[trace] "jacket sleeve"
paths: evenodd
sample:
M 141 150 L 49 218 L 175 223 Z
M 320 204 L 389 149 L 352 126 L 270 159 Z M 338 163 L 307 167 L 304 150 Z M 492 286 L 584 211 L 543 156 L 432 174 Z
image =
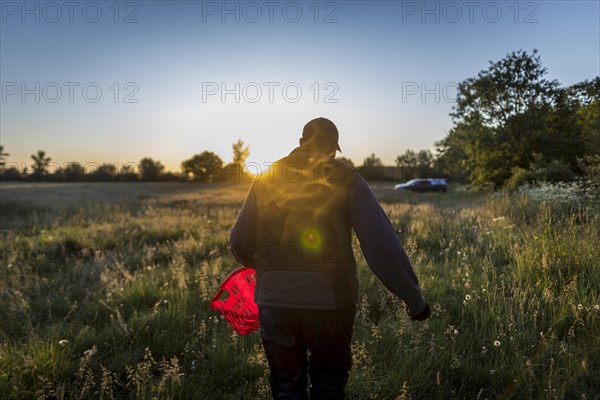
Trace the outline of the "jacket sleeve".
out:
M 370 268 L 386 288 L 405 302 L 411 315 L 416 315 L 424 310 L 426 303 L 412 265 L 399 240 L 396 235 L 392 224 L 367 184 L 360 175 L 356 172 L 350 194 L 350 221 L 359 241 L 362 252 Z
M 253 267 L 255 262 L 257 246 L 256 236 L 257 210 L 255 187 L 253 184 L 244 202 L 240 212 L 234 225 L 230 232 L 230 248 L 232 253 L 238 262 L 244 266 Z

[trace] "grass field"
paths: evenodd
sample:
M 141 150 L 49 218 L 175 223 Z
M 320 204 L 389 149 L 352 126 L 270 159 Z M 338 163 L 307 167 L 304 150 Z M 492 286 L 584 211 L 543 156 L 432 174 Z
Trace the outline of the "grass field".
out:
M 0 399 L 268 399 L 268 371 L 257 331 L 241 338 L 208 305 L 223 278 L 238 267 L 229 252 L 228 235 L 248 187 L 181 183 L 67 183 L 63 184 L 4 183 L 0 185 L 1 241 L 0 298 Z M 541 201 L 527 195 L 488 194 L 478 195 L 455 188 L 446 194 L 397 194 L 386 184 L 373 186 L 413 263 L 433 312 L 427 323 L 410 323 L 400 300 L 388 293 L 368 269 L 356 244 L 361 294 L 353 339 L 354 365 L 347 391 L 348 399 L 600 399 L 600 218 L 582 204 Z

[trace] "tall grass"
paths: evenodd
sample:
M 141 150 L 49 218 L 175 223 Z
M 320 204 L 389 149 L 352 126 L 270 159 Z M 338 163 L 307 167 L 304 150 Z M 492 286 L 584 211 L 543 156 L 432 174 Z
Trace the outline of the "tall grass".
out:
M 241 338 L 208 305 L 223 278 L 237 266 L 228 250 L 228 235 L 248 187 L 166 184 L 120 186 L 101 184 L 84 188 L 92 197 L 80 195 L 61 203 L 43 200 L 57 198 L 52 185 L 40 185 L 36 197 L 17 188 L 2 192 L 2 266 L 0 270 L 0 399 L 269 399 L 268 370 L 257 332 Z M 580 204 L 576 207 L 520 194 L 476 195 L 455 190 L 445 194 L 407 195 L 379 186 L 374 188 L 411 258 L 433 311 L 429 321 L 411 324 L 400 300 L 387 292 L 368 269 L 356 244 L 361 292 L 353 340 L 354 364 L 347 392 L 350 399 L 437 399 L 488 398 L 525 399 L 600 398 L 600 265 L 597 254 L 600 247 L 600 217 Z

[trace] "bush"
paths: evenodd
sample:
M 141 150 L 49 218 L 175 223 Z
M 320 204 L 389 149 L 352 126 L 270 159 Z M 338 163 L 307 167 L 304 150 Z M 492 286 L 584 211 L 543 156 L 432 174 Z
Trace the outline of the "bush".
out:
M 562 160 L 553 160 L 549 162 L 545 162 L 538 157 L 529 170 L 521 167 L 513 167 L 511 176 L 502 187 L 510 192 L 514 192 L 520 187 L 526 184 L 530 184 L 536 182 L 546 182 L 550 183 L 565 182 L 571 182 L 575 180 L 576 174 L 567 163 Z

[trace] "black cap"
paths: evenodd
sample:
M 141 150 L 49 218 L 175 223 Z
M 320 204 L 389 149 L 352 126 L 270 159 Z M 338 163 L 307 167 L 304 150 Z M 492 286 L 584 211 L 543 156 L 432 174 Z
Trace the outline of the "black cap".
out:
M 322 143 L 335 143 L 337 150 L 341 152 L 338 142 L 339 138 L 339 134 L 337 128 L 333 122 L 326 118 L 320 117 L 310 121 L 303 127 L 302 138 L 307 141 L 313 140 Z

